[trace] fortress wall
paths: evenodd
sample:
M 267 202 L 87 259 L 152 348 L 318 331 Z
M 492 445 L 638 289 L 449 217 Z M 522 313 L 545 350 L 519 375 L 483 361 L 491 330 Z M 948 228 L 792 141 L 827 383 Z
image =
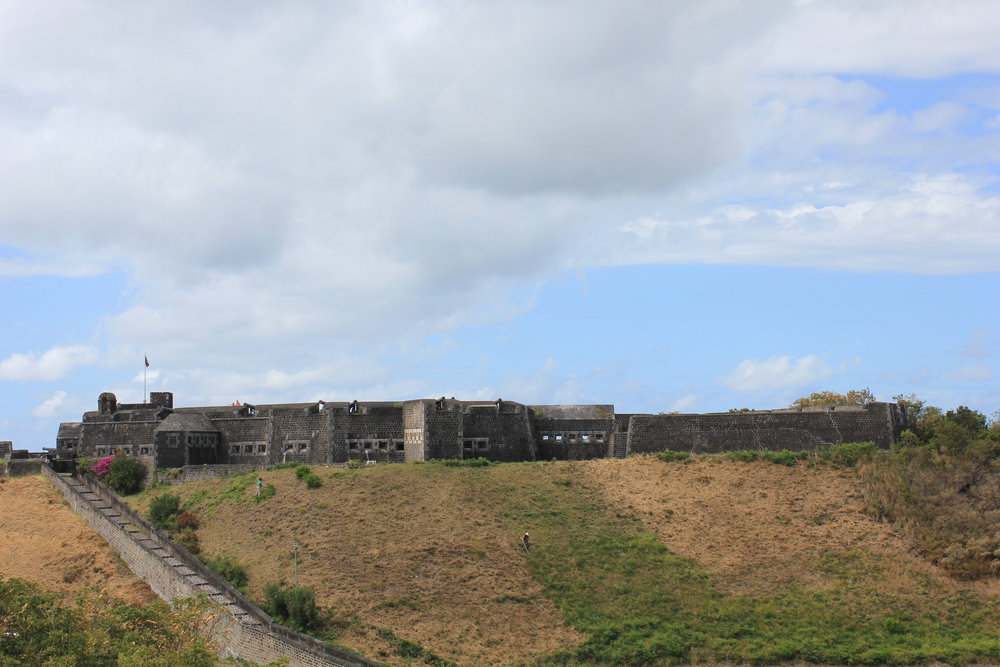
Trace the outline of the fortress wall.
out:
M 799 451 L 825 445 L 851 442 L 874 441 L 879 447 L 887 448 L 895 441 L 902 423 L 896 419 L 897 405 L 885 403 L 873 403 L 863 406 L 794 410 L 686 415 L 634 415 L 630 422 L 629 441 L 630 453 L 651 453 L 667 450 L 688 451 L 694 453 L 713 453 L 743 449 Z
M 133 572 L 148 583 L 160 597 L 169 601 L 204 594 L 220 605 L 218 617 L 207 628 L 213 640 L 220 648 L 220 655 L 265 664 L 285 660 L 288 665 L 296 667 L 378 667 L 378 664 L 281 626 L 187 551 L 156 530 L 108 489 L 97 483 L 92 490 L 74 478 L 58 475 L 45 466 L 44 471 L 72 508 L 86 520 L 119 554 Z
M 427 457 L 431 459 L 460 459 L 463 455 L 463 414 L 461 405 L 453 401 L 446 401 L 444 409 L 440 410 L 436 408 L 435 404 L 424 404 L 425 441 Z
M 463 445 L 463 458 L 474 458 L 480 456 L 495 461 L 524 461 L 533 459 L 532 444 L 532 437 L 525 410 L 497 412 L 493 406 L 471 409 L 463 415 L 463 442 L 472 439 L 488 439 L 489 445 L 487 450 L 475 447 L 471 450 Z
M 386 452 L 375 449 L 371 452 L 372 458 L 381 461 L 403 462 L 404 452 L 395 450 L 395 441 L 403 441 L 403 407 L 386 405 L 368 406 L 359 403 L 359 412 L 350 413 L 347 407 L 332 407 L 328 405 L 323 413 L 328 415 L 329 443 L 327 460 L 331 463 L 344 463 L 351 459 L 365 460 L 364 441 L 388 441 Z M 350 447 L 350 441 L 356 442 L 356 450 Z
M 159 421 L 92 421 L 83 423 L 80 448 L 80 453 L 85 456 L 98 456 L 111 454 L 118 449 L 134 455 L 140 455 L 140 447 L 148 447 L 152 448 L 154 440 L 154 431 Z M 97 447 L 107 447 L 105 454 L 98 454 Z
M 326 411 L 310 413 L 300 407 L 293 408 L 275 408 L 271 410 L 272 430 L 271 444 L 278 459 L 282 462 L 295 462 L 307 464 L 322 464 L 327 462 L 327 454 L 329 447 L 329 437 Z
M 615 431 L 615 419 L 540 419 L 536 418 L 534 422 L 535 434 L 540 459 L 577 460 L 608 457 L 611 451 L 612 437 Z
M 222 451 L 221 459 L 231 464 L 242 464 L 250 466 L 266 466 L 280 460 L 281 448 L 271 443 L 271 419 L 265 416 L 242 416 L 238 417 L 230 415 L 212 418 L 212 424 L 220 430 Z M 260 445 L 264 445 L 265 452 L 259 452 Z M 245 451 L 249 445 L 251 452 Z M 234 452 L 234 447 L 240 451 Z

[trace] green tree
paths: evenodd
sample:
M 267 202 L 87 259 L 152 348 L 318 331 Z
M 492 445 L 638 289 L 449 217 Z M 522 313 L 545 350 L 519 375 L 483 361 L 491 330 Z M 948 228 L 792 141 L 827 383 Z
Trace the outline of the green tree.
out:
M 126 456 L 118 455 L 111 464 L 108 474 L 104 477 L 103 482 L 109 487 L 121 495 L 127 495 L 136 493 L 142 489 L 144 480 L 147 473 L 146 467 L 138 459 Z
M 802 397 L 793 401 L 790 407 L 797 408 L 849 405 L 864 405 L 876 400 L 868 387 L 860 390 L 850 390 L 844 394 L 828 391 L 815 392 L 806 397 Z
M 163 493 L 151 499 L 149 509 L 149 517 L 154 526 L 162 530 L 169 529 L 174 527 L 174 519 L 178 514 L 180 510 L 180 498 L 177 494 Z

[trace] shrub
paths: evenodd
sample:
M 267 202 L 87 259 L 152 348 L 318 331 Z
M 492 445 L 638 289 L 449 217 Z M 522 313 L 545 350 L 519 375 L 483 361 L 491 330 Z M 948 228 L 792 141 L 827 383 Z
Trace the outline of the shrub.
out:
M 188 529 L 195 530 L 200 526 L 200 520 L 196 515 L 188 511 L 184 511 L 177 515 L 174 520 L 174 524 L 177 529 L 180 530 Z
M 690 459 L 690 453 L 682 451 L 666 450 L 659 455 L 660 460 L 667 462 L 682 461 L 686 461 Z
M 307 465 L 298 465 L 295 469 L 295 474 L 297 479 L 302 480 L 311 473 L 311 468 Z
M 764 461 L 782 465 L 790 466 L 794 466 L 799 456 L 794 452 L 787 450 L 776 451 L 766 450 L 735 450 L 725 454 L 726 458 L 733 461 L 750 462 Z
M 827 452 L 831 461 L 837 465 L 853 466 L 864 460 L 870 458 L 877 450 L 874 442 L 866 442 L 846 443 L 839 445 L 831 445 Z
M 220 555 L 209 559 L 206 563 L 207 566 L 218 574 L 231 585 L 235 588 L 242 590 L 247 585 L 248 579 L 246 568 L 238 563 L 233 557 L 226 555 Z
M 176 542 L 193 554 L 197 554 L 201 551 L 199 538 L 193 529 L 189 528 L 185 528 L 174 535 Z
M 264 589 L 265 599 L 262 606 L 267 613 L 280 623 L 300 632 L 320 629 L 321 623 L 318 609 L 315 602 L 315 595 L 311 588 L 304 586 L 287 587 L 277 584 L 270 584 Z
M 80 474 L 84 474 L 91 471 L 98 460 L 91 457 L 80 457 L 77 461 L 77 470 Z
M 314 473 L 310 472 L 302 478 L 308 488 L 317 488 L 322 486 L 322 481 L 320 477 Z
M 110 467 L 116 456 L 107 456 L 109 457 L 104 457 L 98 460 L 90 466 L 90 471 L 94 472 L 99 478 L 104 478 L 110 470 Z
M 169 493 L 165 493 L 153 498 L 150 503 L 149 512 L 149 518 L 155 527 L 161 529 L 169 529 L 173 524 L 174 517 L 180 512 L 180 497 L 174 494 Z
M 124 495 L 135 493 L 141 490 L 147 472 L 146 468 L 138 459 L 125 456 L 115 456 L 104 479 L 104 483 L 118 493 Z M 101 461 L 95 469 L 99 466 Z

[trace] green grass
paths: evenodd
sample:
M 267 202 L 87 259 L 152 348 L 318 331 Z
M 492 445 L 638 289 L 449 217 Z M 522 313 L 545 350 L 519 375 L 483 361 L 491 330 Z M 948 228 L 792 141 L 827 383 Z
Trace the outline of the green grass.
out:
M 544 585 L 545 594 L 561 609 L 567 621 L 588 636 L 583 644 L 548 657 L 539 664 L 645 665 L 717 660 L 763 664 L 794 661 L 834 664 L 907 664 L 934 661 L 951 663 L 1000 660 L 1000 616 L 997 601 L 941 590 L 926 582 L 921 593 L 904 595 L 884 587 L 886 572 L 901 566 L 885 557 L 860 552 L 828 553 L 817 566 L 837 583 L 821 591 L 792 587 L 767 597 L 723 597 L 695 561 L 672 554 L 636 520 L 607 505 L 581 483 L 564 484 L 572 474 L 572 464 L 509 464 L 459 473 L 475 492 L 502 508 L 513 534 L 529 531 L 533 547 L 525 558 L 534 577 Z

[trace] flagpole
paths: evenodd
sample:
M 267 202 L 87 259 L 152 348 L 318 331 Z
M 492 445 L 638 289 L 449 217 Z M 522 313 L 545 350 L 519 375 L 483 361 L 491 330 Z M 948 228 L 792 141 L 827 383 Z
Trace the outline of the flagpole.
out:
M 149 364 L 148 359 L 148 355 L 144 355 L 144 390 L 143 403 L 148 405 L 147 394 L 147 390 L 146 377 L 147 371 Z

